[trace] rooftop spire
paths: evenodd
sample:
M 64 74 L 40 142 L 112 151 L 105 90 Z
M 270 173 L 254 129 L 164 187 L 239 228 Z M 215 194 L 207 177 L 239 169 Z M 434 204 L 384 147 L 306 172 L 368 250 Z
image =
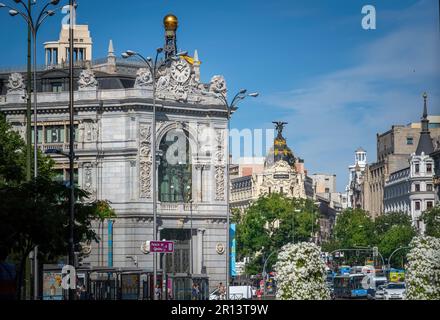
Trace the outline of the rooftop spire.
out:
M 424 102 L 424 107 L 422 119 L 421 124 L 421 132 L 419 141 L 418 146 L 416 151 L 416 155 L 421 155 L 423 151 L 425 155 L 431 154 L 434 150 L 432 141 L 429 130 L 429 124 L 427 106 L 427 100 L 428 96 L 426 92 L 423 94 Z
M 114 49 L 113 42 L 110 38 L 108 50 L 108 56 L 115 56 L 114 53 Z

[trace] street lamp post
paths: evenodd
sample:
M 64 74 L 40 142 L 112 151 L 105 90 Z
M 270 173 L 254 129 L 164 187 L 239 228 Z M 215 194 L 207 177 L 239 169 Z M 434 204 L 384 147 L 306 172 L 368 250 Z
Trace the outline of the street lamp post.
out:
M 61 0 L 52 0 L 45 5 L 35 20 L 32 14 L 32 6 L 36 3 L 29 0 L 27 4 L 20 0 L 14 0 L 14 2 L 23 6 L 24 12 L 0 2 L 0 9 L 3 8 L 9 9 L 9 15 L 13 17 L 20 16 L 24 19 L 28 27 L 28 81 L 27 79 L 28 86 L 27 90 L 28 94 L 27 113 L 27 153 L 27 179 L 30 179 L 31 127 L 30 123 L 31 119 L 30 111 L 31 105 L 29 93 L 30 93 L 31 56 L 30 51 L 30 36 L 32 36 L 33 48 L 33 82 L 34 116 L 34 178 L 38 178 L 38 138 L 37 113 L 38 109 L 37 94 L 37 57 L 36 42 L 38 30 L 44 21 L 49 17 L 54 15 L 56 10 L 59 10 L 60 8 L 53 10 L 47 10 L 50 5 L 57 6 Z M 37 245 L 34 249 L 34 300 L 38 299 L 38 249 Z
M 227 109 L 227 149 L 226 161 L 227 187 L 226 195 L 227 213 L 227 224 L 226 233 L 227 237 L 226 254 L 226 296 L 229 300 L 229 291 L 230 269 L 230 208 L 230 145 L 229 140 L 230 126 L 230 122 L 232 113 L 238 110 L 237 105 L 243 100 L 247 97 L 253 97 L 255 98 L 259 96 L 259 93 L 252 93 L 248 94 L 246 89 L 242 89 L 236 94 L 230 103 L 229 103 L 225 92 L 219 96 L 222 101 Z
M 273 254 L 277 253 L 277 251 L 273 251 L 265 260 L 263 267 L 263 279 L 264 283 L 263 290 L 263 299 L 265 298 L 266 294 L 266 277 L 267 277 L 266 273 L 266 269 L 267 263 Z
M 387 261 L 388 261 L 388 263 L 387 267 L 388 271 L 391 270 L 391 260 L 394 255 L 398 252 L 402 250 L 408 249 L 411 247 L 407 247 L 408 246 L 404 247 L 401 247 L 392 252 Z
M 37 156 L 38 145 L 37 128 L 37 113 L 38 109 L 37 98 L 37 59 L 36 40 L 38 31 L 44 21 L 49 17 L 54 15 L 57 9 L 58 10 L 62 8 L 58 8 L 54 10 L 47 10 L 50 5 L 55 6 L 59 4 L 60 0 L 52 0 L 45 5 L 38 15 L 36 20 L 32 15 L 31 6 L 23 2 L 23 0 L 14 0 L 17 4 L 21 4 L 25 11 L 21 11 L 17 9 L 4 4 L 0 2 L 0 8 L 5 8 L 10 9 L 9 13 L 12 17 L 16 16 L 20 16 L 24 19 L 28 26 L 31 32 L 33 44 L 33 79 L 34 119 L 34 178 L 38 177 Z
M 152 164 L 153 180 L 152 178 L 153 192 L 153 240 L 157 241 L 157 204 L 156 169 L 157 165 L 156 160 L 156 146 L 157 142 L 156 129 L 156 96 L 157 78 L 158 72 L 161 67 L 165 66 L 169 59 L 158 61 L 159 55 L 165 50 L 161 48 L 156 49 L 156 54 L 154 62 L 150 56 L 146 58 L 142 55 L 132 50 L 128 50 L 121 54 L 124 59 L 132 57 L 138 57 L 144 62 L 150 72 L 152 77 L 153 93 L 153 108 L 152 131 L 152 155 L 153 159 Z M 157 284 L 157 258 L 156 253 L 153 253 L 153 278 L 154 288 Z M 178 59 L 187 54 L 187 52 L 183 52 L 171 57 L 171 59 Z M 153 299 L 157 299 L 156 294 Z

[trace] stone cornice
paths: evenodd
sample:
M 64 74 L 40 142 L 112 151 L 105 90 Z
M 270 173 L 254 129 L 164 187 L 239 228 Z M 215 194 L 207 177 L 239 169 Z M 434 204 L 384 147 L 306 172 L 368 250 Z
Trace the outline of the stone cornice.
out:
M 104 101 L 90 100 L 84 100 L 75 103 L 75 111 L 80 112 L 114 112 L 131 110 L 130 111 L 153 111 L 153 105 L 150 99 L 145 99 L 131 98 L 124 100 L 108 100 Z M 227 117 L 227 112 L 224 107 L 216 105 L 184 105 L 176 103 L 163 104 L 157 103 L 157 112 L 162 112 L 168 114 L 182 114 L 194 116 L 207 116 L 225 118 Z M 63 102 L 43 102 L 39 104 L 38 114 L 66 114 L 69 112 L 68 105 Z M 8 115 L 24 115 L 26 111 L 26 103 L 15 103 L 13 104 L 8 104 L 0 105 L 0 111 L 1 111 Z

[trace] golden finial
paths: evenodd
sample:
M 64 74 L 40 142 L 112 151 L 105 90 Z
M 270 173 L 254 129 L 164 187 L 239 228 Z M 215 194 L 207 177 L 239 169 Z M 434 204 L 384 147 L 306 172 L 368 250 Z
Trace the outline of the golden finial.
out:
M 164 26 L 166 31 L 176 31 L 178 27 L 178 19 L 175 15 L 171 14 L 169 14 L 165 16 L 163 20 Z

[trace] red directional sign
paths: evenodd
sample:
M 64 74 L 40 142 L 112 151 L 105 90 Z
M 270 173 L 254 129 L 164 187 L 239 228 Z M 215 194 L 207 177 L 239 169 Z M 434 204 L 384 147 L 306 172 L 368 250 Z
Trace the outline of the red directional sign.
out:
M 170 253 L 174 252 L 174 242 L 172 241 L 150 241 L 150 252 L 161 253 Z

